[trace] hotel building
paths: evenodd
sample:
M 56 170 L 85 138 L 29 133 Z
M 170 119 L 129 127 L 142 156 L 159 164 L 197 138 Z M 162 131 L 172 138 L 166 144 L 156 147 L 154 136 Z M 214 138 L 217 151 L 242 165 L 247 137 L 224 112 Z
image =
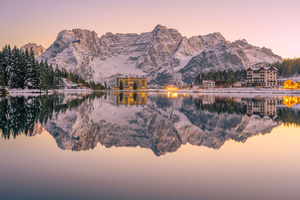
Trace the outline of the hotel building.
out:
M 134 84 L 135 82 L 137 86 L 137 90 L 147 90 L 147 78 L 143 76 L 139 77 L 140 76 L 133 77 L 135 76 L 119 76 L 121 77 L 117 77 L 117 84 L 118 85 L 114 86 L 114 90 L 120 90 L 120 86 L 122 82 L 123 90 L 134 90 Z
M 277 68 L 273 67 L 262 67 L 260 68 L 248 68 L 247 71 L 247 85 L 249 86 L 253 86 L 272 87 L 276 87 L 277 85 Z

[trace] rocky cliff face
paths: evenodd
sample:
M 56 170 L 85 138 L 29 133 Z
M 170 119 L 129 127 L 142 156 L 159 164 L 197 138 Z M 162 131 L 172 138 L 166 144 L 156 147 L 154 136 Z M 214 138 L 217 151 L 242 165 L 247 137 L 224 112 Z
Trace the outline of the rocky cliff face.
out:
M 256 47 L 250 44 L 245 40 L 240 40 L 233 42 L 229 42 L 219 33 L 214 33 L 202 36 L 195 36 L 190 38 L 184 37 L 175 29 L 169 29 L 164 26 L 157 25 L 152 31 L 140 34 L 117 34 L 107 33 L 99 38 L 95 32 L 81 29 L 65 30 L 59 33 L 56 40 L 43 54 L 38 57 L 38 60 L 46 60 L 50 63 L 74 72 L 78 74 L 87 80 L 93 80 L 96 82 L 108 82 L 114 85 L 116 76 L 121 75 L 147 75 L 150 85 L 155 85 L 192 83 L 196 74 L 200 72 L 216 71 L 220 70 L 239 69 L 245 69 L 251 66 L 263 63 L 271 63 L 283 60 L 282 58 L 272 53 L 271 49 Z
M 219 113 L 197 109 L 193 100 L 180 98 L 178 99 L 167 99 L 157 95 L 148 96 L 148 102 L 147 106 L 133 106 L 117 105 L 117 97 L 108 95 L 105 99 L 96 99 L 92 101 L 86 101 L 74 110 L 69 110 L 48 122 L 45 126 L 46 130 L 55 138 L 58 145 L 61 149 L 65 149 L 77 151 L 93 149 L 99 143 L 107 147 L 138 147 L 150 149 L 158 156 L 175 151 L 182 145 L 188 143 L 199 146 L 205 146 L 218 149 L 228 140 L 232 140 L 240 142 L 244 142 L 250 137 L 262 133 L 270 133 L 273 128 L 280 125 L 269 118 L 267 119 L 252 117 L 245 115 L 237 114 Z
M 21 47 L 21 50 L 25 52 L 27 48 L 28 52 L 32 51 L 31 50 L 32 48 L 35 57 L 38 57 L 39 56 L 47 50 L 41 45 L 38 46 L 37 44 L 33 43 L 29 43 Z

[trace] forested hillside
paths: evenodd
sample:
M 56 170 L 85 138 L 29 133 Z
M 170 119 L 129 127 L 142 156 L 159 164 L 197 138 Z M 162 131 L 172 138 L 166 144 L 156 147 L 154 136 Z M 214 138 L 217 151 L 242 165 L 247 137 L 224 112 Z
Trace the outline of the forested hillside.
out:
M 296 58 L 292 59 L 288 58 L 289 59 L 284 59 L 282 63 L 281 62 L 277 62 L 271 65 L 272 66 L 276 67 L 278 70 L 278 75 L 282 77 L 288 77 L 300 75 L 300 58 Z
M 0 52 L 0 80 L 1 88 L 7 87 L 12 89 L 38 89 L 46 91 L 51 89 L 55 89 L 59 87 L 60 82 L 59 71 L 57 67 L 54 71 L 53 67 L 46 62 L 41 61 L 40 63 L 35 60 L 34 54 L 32 50 L 30 52 L 26 51 L 22 51 L 14 46 L 13 50 L 8 44 Z
M 15 47 L 11 49 L 10 45 L 6 45 L 0 52 L 0 87 L 1 93 L 4 92 L 5 88 L 14 89 L 37 89 L 45 91 L 58 89 L 63 87 L 63 83 L 62 78 L 65 78 L 73 82 L 78 84 L 82 84 L 91 89 L 97 90 L 104 89 L 108 88 L 106 84 L 96 83 L 92 81 L 88 82 L 84 80 L 79 76 L 71 72 L 67 72 L 65 69 L 59 70 L 58 66 L 54 69 L 52 65 L 47 63 L 42 60 L 40 62 L 36 61 L 33 50 L 28 51 L 28 49 L 24 50 L 19 49 Z

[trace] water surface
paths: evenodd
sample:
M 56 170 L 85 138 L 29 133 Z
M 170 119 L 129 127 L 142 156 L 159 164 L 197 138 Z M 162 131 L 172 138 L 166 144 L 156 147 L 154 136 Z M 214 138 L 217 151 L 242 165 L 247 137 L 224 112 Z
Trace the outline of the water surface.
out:
M 0 141 L 0 192 L 3 199 L 299 199 L 300 169 L 299 157 L 300 153 L 300 114 L 299 97 L 271 96 L 266 97 L 238 95 L 234 96 L 223 96 L 196 94 L 124 92 L 119 94 L 114 92 L 84 95 L 10 96 L 0 99 L 0 133 L 2 137 Z

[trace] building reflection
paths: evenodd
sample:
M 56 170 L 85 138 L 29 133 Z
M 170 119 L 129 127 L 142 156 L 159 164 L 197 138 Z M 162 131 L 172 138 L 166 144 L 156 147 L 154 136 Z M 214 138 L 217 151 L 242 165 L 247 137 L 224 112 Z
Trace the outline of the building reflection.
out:
M 300 101 L 300 97 L 284 97 L 283 101 L 282 102 L 283 104 L 290 108 L 290 107 L 294 105 L 294 104 L 299 105 Z
M 120 105 L 131 105 L 129 106 L 138 105 L 147 105 L 147 98 L 148 94 L 145 92 L 114 92 L 114 96 L 117 96 L 117 104 Z
M 255 98 L 257 99 L 252 99 L 252 100 L 247 102 L 247 115 L 251 116 L 252 115 L 257 115 L 261 117 L 268 116 L 272 118 L 276 116 L 277 114 L 277 99 L 267 98 Z

